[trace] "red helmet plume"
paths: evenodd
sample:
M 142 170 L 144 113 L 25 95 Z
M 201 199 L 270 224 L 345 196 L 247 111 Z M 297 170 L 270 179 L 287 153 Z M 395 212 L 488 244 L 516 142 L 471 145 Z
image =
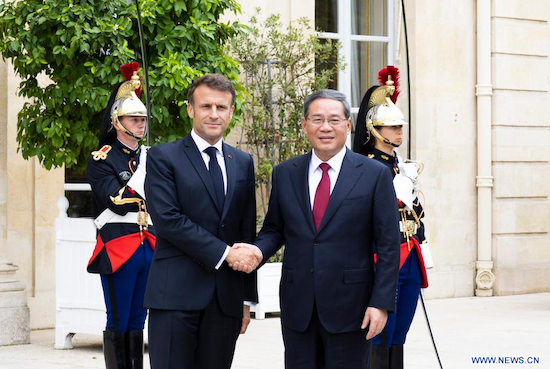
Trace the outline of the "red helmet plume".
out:
M 138 70 L 140 66 L 139 63 L 135 62 L 131 62 L 131 63 L 124 64 L 120 66 L 120 69 L 125 80 L 125 81 L 129 81 L 133 75 L 134 72 Z M 142 89 L 141 85 L 135 92 L 139 99 Z
M 397 98 L 400 93 L 399 86 L 399 79 L 400 73 L 397 67 L 392 66 L 388 66 L 380 70 L 378 74 L 378 80 L 381 85 L 385 85 L 388 80 L 388 76 L 391 76 L 392 81 L 395 88 L 395 91 L 391 97 L 392 102 L 395 104 L 397 100 Z

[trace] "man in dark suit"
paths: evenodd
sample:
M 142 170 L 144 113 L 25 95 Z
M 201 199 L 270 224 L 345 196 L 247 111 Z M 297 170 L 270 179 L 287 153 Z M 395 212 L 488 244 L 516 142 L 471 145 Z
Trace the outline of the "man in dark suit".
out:
M 280 294 L 282 326 L 285 349 L 285 367 L 294 369 L 331 368 L 366 369 L 370 348 L 370 339 L 382 331 L 386 322 L 388 311 L 394 310 L 399 261 L 399 239 L 396 200 L 391 176 L 384 165 L 352 152 L 345 147 L 346 138 L 351 129 L 350 110 L 344 94 L 331 90 L 323 90 L 312 94 L 305 101 L 302 127 L 314 149 L 311 153 L 291 159 L 274 168 L 268 213 L 255 243 L 266 260 L 285 244 Z M 235 263 L 234 267 L 239 271 L 247 267 Z M 375 247 L 378 259 L 375 265 Z
M 186 368 L 223 369 L 230 368 L 238 335 L 245 332 L 250 319 L 248 302 L 257 302 L 255 273 L 245 274 L 232 270 L 227 264 L 239 261 L 253 269 L 262 259 L 259 250 L 230 248 L 236 242 L 250 242 L 254 240 L 256 225 L 255 186 L 253 160 L 251 156 L 224 143 L 222 139 L 234 111 L 235 93 L 233 85 L 226 77 L 214 74 L 205 76 L 194 82 L 189 91 L 187 111 L 193 122 L 193 132 L 178 141 L 153 147 L 148 151 L 147 174 L 145 188 L 150 214 L 157 230 L 157 241 L 146 290 L 144 305 L 150 309 L 149 328 L 149 350 L 152 369 Z

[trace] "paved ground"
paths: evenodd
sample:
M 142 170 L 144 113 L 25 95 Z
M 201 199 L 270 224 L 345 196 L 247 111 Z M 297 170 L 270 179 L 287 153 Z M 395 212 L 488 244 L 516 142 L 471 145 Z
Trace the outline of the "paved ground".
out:
M 550 368 L 550 293 L 539 294 L 484 298 L 466 298 L 431 300 L 427 301 L 431 321 L 445 369 L 483 368 L 487 369 Z M 104 368 L 100 336 L 76 335 L 73 340 L 74 348 L 70 350 L 54 350 L 54 330 L 32 331 L 30 345 L 0 347 L 0 369 L 31 369 Z M 280 332 L 280 320 L 276 315 L 262 320 L 253 320 L 248 332 L 239 339 L 233 369 L 283 369 L 283 345 Z M 422 310 L 420 306 L 408 336 L 405 352 L 405 368 L 410 369 L 439 369 L 431 343 Z M 503 363 L 489 364 L 472 363 L 475 357 L 495 358 Z M 512 364 L 519 360 L 523 360 L 523 364 Z

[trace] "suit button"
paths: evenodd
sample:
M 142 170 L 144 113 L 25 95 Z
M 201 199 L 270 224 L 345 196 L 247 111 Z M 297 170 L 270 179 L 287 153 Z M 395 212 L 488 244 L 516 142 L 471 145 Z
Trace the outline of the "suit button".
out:
M 311 273 L 314 273 L 314 267 L 311 267 L 310 270 Z
M 319 245 L 319 241 L 314 241 L 314 245 L 317 246 Z
M 222 228 L 226 227 L 225 226 L 225 224 L 223 223 L 219 226 Z

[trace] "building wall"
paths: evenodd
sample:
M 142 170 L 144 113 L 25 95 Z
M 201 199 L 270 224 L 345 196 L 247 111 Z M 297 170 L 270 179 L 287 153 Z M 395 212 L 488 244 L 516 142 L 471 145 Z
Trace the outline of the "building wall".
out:
M 426 0 L 409 0 L 406 4 L 411 50 L 411 66 L 413 110 L 413 129 L 412 156 L 426 164 L 426 169 L 419 179 L 426 198 L 426 223 L 436 265 L 430 279 L 429 297 L 472 296 L 475 286 L 475 262 L 477 258 L 476 129 L 476 1 L 459 2 L 448 0 L 433 2 Z M 492 174 L 494 178 L 492 214 L 492 254 L 496 279 L 492 292 L 497 295 L 550 291 L 550 284 L 543 282 L 550 277 L 550 213 L 548 201 L 550 174 L 549 166 L 550 150 L 548 69 L 550 3 L 544 0 L 526 2 L 519 0 L 492 1 L 492 164 Z
M 474 289 L 476 250 L 476 104 L 475 95 L 476 73 L 476 26 L 475 1 L 456 1 L 450 0 L 436 1 L 405 1 L 409 36 L 412 96 L 412 135 L 411 156 L 425 164 L 425 168 L 419 179 L 421 189 L 424 195 L 425 219 L 427 234 L 436 266 L 430 274 L 430 287 L 427 291 L 428 298 L 472 296 Z M 405 69 L 405 47 L 401 45 L 401 69 Z
M 6 87 L 7 83 L 7 68 L 4 63 L 0 61 L 0 258 L 7 258 L 7 209 L 7 141 L 7 117 L 8 95 Z
M 548 198 L 550 191 L 550 109 L 549 76 L 550 2 L 543 0 L 525 2 L 520 0 L 493 0 L 492 19 L 493 36 L 492 43 L 492 76 L 494 89 L 493 102 L 493 173 L 494 177 L 493 208 L 493 254 L 495 265 L 495 293 L 504 295 L 534 292 L 549 291 L 550 267 L 550 204 Z
M 54 220 L 57 215 L 56 201 L 63 193 L 64 173 L 62 169 L 47 171 L 40 166 L 36 159 L 24 160 L 17 150 L 17 115 L 23 105 L 24 100 L 16 96 L 20 80 L 15 75 L 9 63 L 0 62 L 0 156 L 0 254 L 14 264 L 19 266 L 19 270 L 16 274 L 17 278 L 27 286 L 28 302 L 31 313 L 31 328 L 53 327 L 55 319 L 55 277 Z
M 305 0 L 301 1 L 283 0 L 278 1 L 270 0 L 259 0 L 257 1 L 245 0 L 240 1 L 242 13 L 238 18 L 239 22 L 246 23 L 250 16 L 255 14 L 255 9 L 260 8 L 261 10 L 261 14 L 265 17 L 270 14 L 281 14 L 281 20 L 285 23 L 298 18 L 305 17 L 313 19 L 315 14 L 314 9 L 315 0 Z

